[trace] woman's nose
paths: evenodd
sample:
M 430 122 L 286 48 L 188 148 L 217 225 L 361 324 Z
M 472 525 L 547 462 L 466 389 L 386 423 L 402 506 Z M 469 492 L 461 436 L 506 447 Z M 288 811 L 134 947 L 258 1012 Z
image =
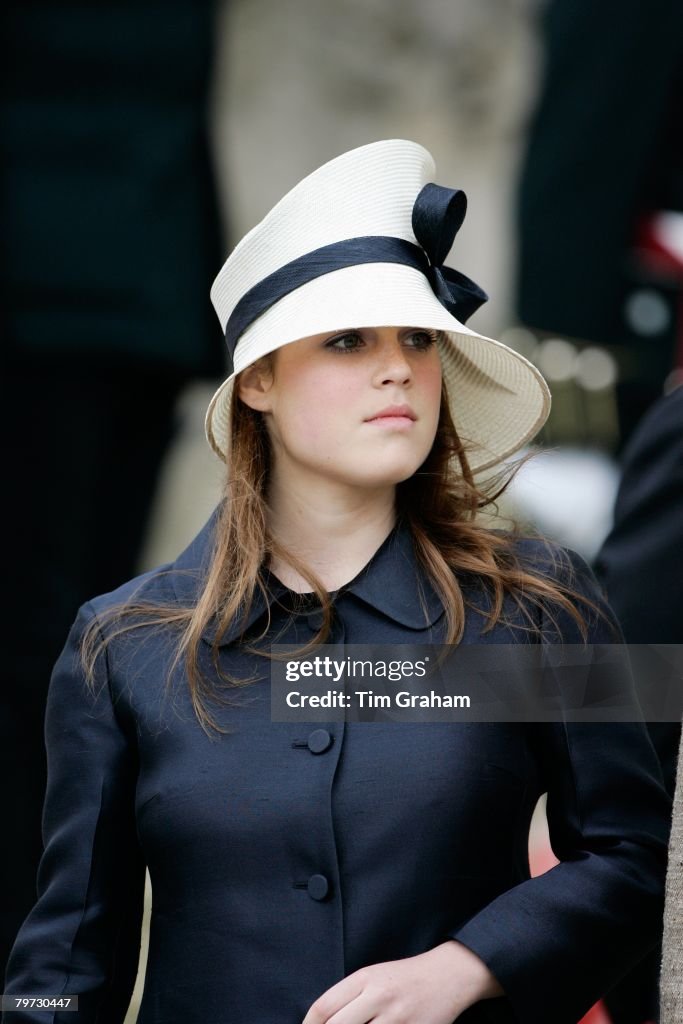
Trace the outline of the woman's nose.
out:
M 376 379 L 380 384 L 395 382 L 404 383 L 412 379 L 412 368 L 404 347 L 398 339 L 392 342 L 385 343 L 378 347 L 378 364 L 376 372 Z

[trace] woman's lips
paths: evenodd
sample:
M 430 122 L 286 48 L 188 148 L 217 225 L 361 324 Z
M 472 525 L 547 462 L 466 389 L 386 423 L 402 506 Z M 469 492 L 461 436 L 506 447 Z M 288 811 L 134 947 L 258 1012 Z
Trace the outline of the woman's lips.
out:
M 377 426 L 389 428 L 390 427 L 410 428 L 414 425 L 415 420 L 407 416 L 398 416 L 394 415 L 388 416 L 384 415 L 367 421 L 366 422 Z
M 375 416 L 366 421 L 376 425 L 390 427 L 401 427 L 406 428 L 410 426 L 415 422 L 417 418 L 411 407 L 407 405 L 397 405 L 387 407 Z

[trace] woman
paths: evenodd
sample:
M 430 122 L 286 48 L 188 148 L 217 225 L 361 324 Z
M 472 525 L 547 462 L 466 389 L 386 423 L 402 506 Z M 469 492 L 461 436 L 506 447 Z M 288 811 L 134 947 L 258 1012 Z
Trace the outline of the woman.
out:
M 540 374 L 520 356 L 462 325 L 486 297 L 470 280 L 442 265 L 465 213 L 464 195 L 433 184 L 430 154 L 416 144 L 394 139 L 348 152 L 301 181 L 235 248 L 211 290 L 233 365 L 207 413 L 207 435 L 228 468 L 224 498 L 206 527 L 178 559 L 81 608 L 53 677 L 46 726 L 50 765 L 38 902 L 19 933 L 10 964 L 7 993 L 78 993 L 78 1021 L 121 1021 L 135 976 L 145 864 L 153 886 L 153 916 L 141 1024 L 196 1021 L 313 1024 L 480 1021 L 572 1022 L 657 939 L 669 822 L 667 800 L 642 723 L 607 726 L 397 722 L 271 722 L 269 645 L 277 641 L 311 651 L 315 644 L 468 644 L 612 641 L 616 626 L 579 557 L 481 526 L 474 517 L 488 501 L 471 473 L 494 466 L 534 435 L 546 417 L 550 398 Z M 547 789 L 552 843 L 562 863 L 542 878 L 529 879 L 527 840 L 532 808 Z M 28 1009 L 7 1020 L 45 1020 L 45 1013 Z

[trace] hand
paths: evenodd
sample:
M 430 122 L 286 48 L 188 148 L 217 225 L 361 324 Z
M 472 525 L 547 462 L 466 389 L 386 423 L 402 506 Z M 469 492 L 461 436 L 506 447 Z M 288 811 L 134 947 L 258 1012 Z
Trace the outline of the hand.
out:
M 450 940 L 427 952 L 413 957 L 371 965 L 356 971 L 327 990 L 310 1007 L 302 1024 L 388 1024 L 450 1024 L 468 1007 L 479 1000 L 503 994 L 503 990 L 482 960 L 466 947 L 454 940 Z

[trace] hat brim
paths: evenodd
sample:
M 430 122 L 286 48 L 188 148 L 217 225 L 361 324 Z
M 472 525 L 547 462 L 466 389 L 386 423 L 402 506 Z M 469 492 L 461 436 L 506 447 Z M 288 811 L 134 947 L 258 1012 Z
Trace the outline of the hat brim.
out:
M 439 348 L 453 419 L 460 438 L 467 444 L 469 466 L 475 473 L 490 468 L 518 450 L 539 431 L 551 410 L 548 386 L 537 368 L 514 350 L 459 323 L 437 299 L 423 273 L 402 264 L 365 264 L 348 267 L 320 276 L 288 294 L 251 324 L 236 346 L 234 372 L 219 386 L 208 407 L 205 425 L 208 442 L 223 461 L 229 461 L 232 402 L 235 376 L 258 359 L 284 345 L 320 333 L 360 327 L 405 326 L 428 328 L 445 332 Z

